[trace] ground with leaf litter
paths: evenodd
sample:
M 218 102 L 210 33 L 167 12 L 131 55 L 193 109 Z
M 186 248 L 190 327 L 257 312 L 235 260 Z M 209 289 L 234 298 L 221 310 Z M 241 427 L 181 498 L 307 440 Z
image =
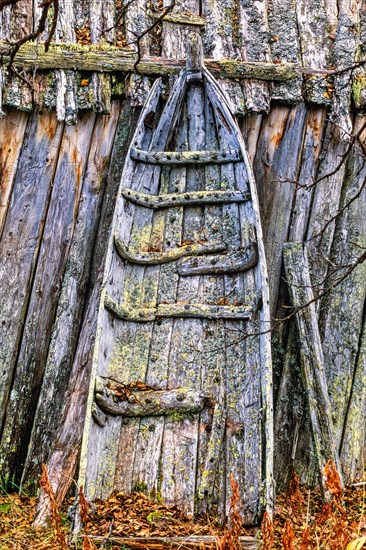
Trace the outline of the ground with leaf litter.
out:
M 115 549 L 124 547 L 113 543 L 113 537 L 140 537 L 142 541 L 132 546 L 139 549 L 163 550 L 163 545 L 148 541 L 154 538 L 179 536 L 184 537 L 209 535 L 215 539 L 209 545 L 201 543 L 196 547 L 201 549 L 238 550 L 238 534 L 256 534 L 240 528 L 238 521 L 237 508 L 239 504 L 237 497 L 232 500 L 232 529 L 223 529 L 211 517 L 201 517 L 194 522 L 182 514 L 177 507 L 170 507 L 150 500 L 142 493 L 135 492 L 130 495 L 114 494 L 106 501 L 98 501 L 90 505 L 83 500 L 83 494 L 79 492 L 82 502 L 82 514 L 85 525 L 85 536 L 77 544 L 70 541 L 70 522 L 67 517 L 67 508 L 73 504 L 73 499 L 69 500 L 61 510 L 54 508 L 52 525 L 48 530 L 34 531 L 32 526 L 37 504 L 37 499 L 15 494 L 0 496 L 0 549 L 23 550 L 62 550 L 76 548 L 91 550 L 98 548 Z M 366 547 L 366 481 L 347 488 L 343 493 L 334 483 L 331 501 L 325 505 L 319 492 L 302 489 L 295 474 L 288 493 L 279 495 L 276 502 L 273 525 L 268 517 L 264 518 L 262 529 L 257 535 L 261 540 L 258 547 L 267 550 L 271 549 L 300 550 L 314 549 L 335 550 L 360 550 Z M 234 494 L 238 494 L 232 479 Z

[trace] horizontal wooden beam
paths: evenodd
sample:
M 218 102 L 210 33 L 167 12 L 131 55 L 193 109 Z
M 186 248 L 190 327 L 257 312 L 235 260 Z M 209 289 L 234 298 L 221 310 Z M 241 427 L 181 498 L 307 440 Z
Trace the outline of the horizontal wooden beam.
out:
M 145 162 L 151 164 L 165 165 L 166 164 L 220 164 L 241 161 L 242 157 L 240 149 L 234 149 L 223 151 L 189 151 L 175 152 L 162 151 L 156 152 L 144 151 L 133 147 L 131 150 L 131 158 L 137 161 Z
M 133 310 L 119 304 L 107 295 L 105 299 L 105 307 L 114 315 L 118 318 L 130 322 L 149 322 L 157 320 L 161 318 L 191 318 L 214 319 L 228 319 L 241 321 L 250 319 L 257 310 L 258 306 L 258 298 L 255 302 L 248 305 L 232 306 L 197 304 L 176 303 L 168 304 L 160 304 L 155 308 L 138 308 Z
M 226 254 L 216 255 L 204 257 L 185 258 L 178 263 L 177 270 L 180 276 L 185 276 L 215 274 L 226 274 L 246 271 L 256 265 L 258 261 L 258 251 L 256 243 L 253 243 L 252 245 L 237 252 Z
M 134 51 L 130 49 L 123 49 L 112 46 L 99 46 L 75 44 L 51 44 L 47 53 L 43 44 L 25 43 L 15 55 L 14 66 L 29 69 L 51 70 L 56 69 L 74 69 L 79 71 L 112 72 L 133 72 L 136 58 Z M 205 59 L 203 64 L 218 78 L 226 78 L 251 79 L 271 81 L 286 81 L 296 78 L 302 73 L 311 74 L 326 74 L 332 72 L 306 68 L 289 63 L 274 63 L 248 62 L 240 60 L 226 59 L 215 60 L 211 59 Z M 154 76 L 170 76 L 176 74 L 185 67 L 185 61 L 156 57 L 144 57 L 138 65 L 139 70 L 142 74 Z M 9 63 L 9 45 L 4 42 L 0 42 L 0 64 L 5 65 Z
M 245 191 L 220 190 L 210 191 L 193 191 L 181 193 L 173 193 L 161 195 L 151 195 L 138 192 L 128 188 L 124 188 L 122 192 L 124 198 L 138 205 L 153 209 L 159 209 L 180 206 L 191 206 L 215 204 L 222 204 L 246 202 L 251 198 L 249 192 Z

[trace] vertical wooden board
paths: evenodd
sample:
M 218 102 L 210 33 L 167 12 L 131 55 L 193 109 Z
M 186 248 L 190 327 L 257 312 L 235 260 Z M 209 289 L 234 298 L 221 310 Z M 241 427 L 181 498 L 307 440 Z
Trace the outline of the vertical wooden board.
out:
M 6 411 L 6 419 L 3 429 L 1 445 L 3 456 L 6 457 L 7 467 L 3 467 L 3 476 L 14 477 L 19 480 L 26 456 L 31 428 L 42 382 L 60 288 L 75 223 L 90 144 L 95 118 L 94 113 L 86 113 L 77 126 L 65 129 L 60 147 L 57 166 L 52 183 L 52 191 L 46 218 L 26 315 L 24 323 L 24 330 L 20 346 L 12 388 Z
M 251 0 L 244 2 L 239 2 L 239 22 L 233 21 L 233 25 L 239 25 L 240 31 L 241 52 L 243 60 L 258 62 L 267 62 L 271 60 L 271 54 L 269 40 L 268 15 L 267 11 L 268 5 L 267 0 Z M 245 100 L 246 112 L 268 112 L 270 108 L 270 84 L 262 81 L 247 80 L 242 83 Z
M 90 25 L 90 31 L 91 39 L 93 44 L 102 43 L 114 44 L 115 38 L 115 28 L 114 23 L 116 6 L 113 0 L 107 0 L 102 2 L 98 0 L 91 0 L 89 5 Z M 111 77 L 109 74 L 97 73 L 93 73 L 92 78 L 92 88 L 94 96 L 93 105 L 94 110 L 98 112 L 109 113 L 111 108 Z
M 296 3 L 296 8 L 299 42 L 300 42 L 302 65 L 306 67 L 311 67 L 315 69 L 322 69 L 331 66 L 331 57 L 330 53 L 332 48 L 334 36 L 332 37 L 329 27 L 326 8 L 327 0 L 298 0 Z M 331 94 L 328 90 L 328 83 L 322 74 L 318 76 L 314 75 L 309 76 L 305 75 L 304 79 L 306 99 L 320 105 L 327 105 L 331 104 Z
M 278 106 L 274 106 L 268 115 L 263 117 L 260 133 L 257 139 L 256 150 L 253 159 L 254 172 L 257 184 L 257 189 L 261 213 L 263 232 L 265 236 L 268 229 L 268 215 L 277 187 L 273 186 L 269 186 L 268 182 L 271 181 L 271 168 L 275 153 L 284 136 L 290 111 L 289 107 Z
M 366 336 L 365 321 L 364 319 L 360 339 L 358 352 L 350 398 L 348 405 L 347 414 L 345 421 L 340 456 L 343 467 L 343 473 L 346 484 L 352 481 L 363 471 L 364 465 L 363 455 L 364 451 L 365 433 L 365 422 L 364 422 L 366 406 Z
M 337 445 L 341 445 L 344 423 L 350 398 L 359 347 L 366 292 L 365 286 L 366 264 L 362 263 L 342 282 L 335 288 L 322 300 L 320 316 L 320 321 L 323 338 L 323 347 L 329 390 L 331 398 L 333 421 L 335 426 Z M 365 215 L 366 201 L 366 191 L 362 190 L 360 196 L 344 210 L 337 220 L 330 259 L 331 265 L 328 271 L 328 280 L 324 286 L 330 286 L 346 269 L 340 270 L 332 277 L 332 266 L 352 265 L 362 253 L 366 246 L 366 219 Z M 349 201 L 363 186 L 366 175 L 366 168 L 362 152 L 355 149 L 348 158 L 340 203 L 341 210 Z M 361 115 L 357 119 L 355 125 L 355 132 L 364 123 L 365 117 Z M 361 138 L 365 144 L 365 131 Z
M 318 170 L 316 175 L 317 179 L 323 178 L 314 187 L 314 194 L 307 231 L 310 270 L 315 294 L 323 288 L 325 276 L 328 270 L 328 261 L 334 234 L 335 223 L 333 222 L 324 227 L 335 215 L 338 211 L 341 192 L 345 171 L 345 165 L 342 161 L 342 156 L 346 150 L 346 144 L 341 141 L 340 129 L 333 122 L 328 122 L 326 127 L 322 150 L 319 160 Z
M 182 419 L 171 417 L 166 420 L 162 448 L 162 471 L 161 494 L 164 501 L 168 503 L 179 503 L 187 514 L 194 514 L 196 487 L 197 460 L 199 420 L 197 413 Z M 200 359 L 202 328 L 202 319 L 175 319 L 173 325 L 169 358 L 169 372 L 168 383 L 170 387 L 196 388 L 200 386 L 201 380 L 201 363 Z M 201 85 L 192 83 L 187 92 L 187 138 L 189 150 L 201 150 L 205 148 L 204 97 L 204 92 Z M 203 238 L 203 213 L 200 207 L 188 207 L 184 209 L 183 226 L 183 240 L 191 240 L 195 242 Z M 202 302 L 202 281 L 200 276 L 180 278 L 178 285 L 177 296 L 177 302 Z M 185 189 L 188 191 L 204 189 L 204 168 L 198 166 L 187 168 Z
M 337 64 L 338 69 L 352 66 L 358 57 L 361 42 L 360 33 L 360 15 L 362 2 L 355 0 L 340 0 L 338 8 L 338 23 L 335 36 L 333 55 L 333 62 Z M 349 141 L 352 130 L 351 101 L 352 79 L 348 71 L 335 76 L 334 83 L 334 100 L 333 107 L 335 119 L 341 130 L 341 140 Z
M 78 105 L 76 91 L 76 75 L 74 71 L 55 70 L 56 94 L 56 110 L 58 121 L 64 121 L 68 124 L 75 124 L 77 120 Z M 59 15 L 57 21 L 54 39 L 56 43 L 60 43 L 65 42 L 72 43 L 76 42 L 76 38 L 74 22 L 74 0 L 59 0 Z
M 54 115 L 50 113 L 39 114 L 35 112 L 30 118 L 18 164 L 12 195 L 0 245 L 0 287 L 2 291 L 0 295 L 0 324 L 1 328 L 0 351 L 2 370 L 0 380 L 0 398 L 1 405 L 0 420 L 3 421 L 12 381 L 18 349 L 29 298 L 31 281 L 37 258 L 50 191 L 62 133 L 63 125 L 58 125 Z
M 168 21 L 162 21 L 161 44 L 161 55 L 173 59 L 179 58 L 183 60 L 186 56 L 186 44 L 188 33 L 193 30 L 190 25 L 173 23 Z M 200 5 L 198 0 L 176 0 L 172 12 L 173 14 L 189 13 L 193 15 L 199 15 Z M 171 4 L 170 0 L 166 0 L 163 3 L 165 8 Z
M 316 177 L 318 161 L 322 145 L 322 139 L 325 125 L 326 109 L 322 108 L 308 106 L 307 111 L 305 125 L 305 135 L 304 139 L 299 177 L 299 186 L 296 187 L 294 207 L 292 213 L 288 240 L 291 242 L 299 242 L 305 240 L 306 233 L 314 191 L 314 182 Z
M 246 115 L 240 124 L 240 128 L 244 138 L 247 149 L 249 159 L 252 165 L 254 161 L 257 149 L 257 145 L 261 128 L 262 120 L 264 116 L 256 114 L 254 115 Z
M 30 441 L 27 453 L 27 458 L 22 478 L 22 485 L 28 486 L 38 478 L 38 468 L 41 463 L 45 463 L 57 428 L 77 342 L 86 294 L 93 248 L 105 186 L 106 175 L 120 110 L 118 102 L 113 102 L 111 116 L 101 116 L 97 119 L 91 140 L 89 156 L 79 202 L 76 222 L 61 288 L 50 345 L 48 350 L 46 366 Z M 77 138 L 79 140 L 87 139 L 88 128 L 83 127 Z
M 264 214 L 262 217 L 270 287 L 271 312 L 274 313 L 276 307 L 279 287 L 282 259 L 282 247 L 287 238 L 295 190 L 295 184 L 297 180 L 301 150 L 303 139 L 303 130 L 305 119 L 306 109 L 303 104 L 290 111 L 283 137 L 279 134 L 275 135 L 275 150 L 268 171 L 266 165 L 264 168 L 268 175 L 263 183 L 265 187 L 265 196 L 268 202 L 265 206 Z M 271 191 L 267 191 L 268 185 L 272 187 Z
M 226 387 L 225 344 L 225 331 L 223 322 L 203 320 L 202 344 L 201 389 L 211 397 L 213 403 L 210 409 L 203 410 L 200 415 L 197 481 L 197 499 L 196 510 L 201 513 L 209 511 L 214 504 L 219 504 L 222 512 L 225 495 L 220 493 L 226 473 L 225 465 L 224 444 L 226 417 L 226 400 L 225 393 Z M 204 231 L 205 237 L 208 241 L 223 240 L 222 218 L 222 206 L 207 206 L 204 213 Z M 203 303 L 225 303 L 224 283 L 223 276 L 214 276 L 206 275 L 203 279 Z M 215 121 L 211 105 L 206 94 L 205 103 L 206 138 L 205 145 L 207 150 L 218 150 L 220 147 L 216 133 Z M 212 165 L 205 168 L 205 190 L 221 189 L 221 175 L 219 166 Z
M 11 195 L 13 185 L 16 174 L 18 163 L 28 118 L 28 114 L 17 111 L 7 111 L 5 116 L 0 119 L 0 239 Z
M 295 63 L 301 65 L 301 54 L 298 31 L 296 11 L 296 3 L 291 0 L 269 0 L 268 5 L 268 18 L 272 58 L 273 62 L 284 62 Z M 290 81 L 279 83 L 274 83 L 272 90 L 272 98 L 289 103 L 296 103 L 302 101 L 302 77 Z

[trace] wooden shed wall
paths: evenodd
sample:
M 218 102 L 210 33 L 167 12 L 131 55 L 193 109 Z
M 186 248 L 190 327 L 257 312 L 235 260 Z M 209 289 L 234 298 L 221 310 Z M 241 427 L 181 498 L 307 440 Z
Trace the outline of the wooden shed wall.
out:
M 104 253 L 125 153 L 150 81 L 135 75 L 75 72 L 58 69 L 50 73 L 38 72 L 34 80 L 39 86 L 30 93 L 27 84 L 12 75 L 4 79 L 5 116 L 0 120 L 0 234 L 0 345 L 1 439 L 0 467 L 2 479 L 33 488 L 42 462 L 46 461 L 53 443 L 53 453 L 69 444 L 61 433 L 55 443 L 55 432 L 61 416 L 82 419 L 93 340 Z M 352 263 L 366 247 L 364 150 L 346 139 L 350 132 L 362 129 L 366 116 L 350 107 L 352 89 L 355 106 L 363 107 L 363 74 L 340 74 L 330 82 L 300 73 L 299 77 L 284 81 L 222 79 L 222 83 L 238 113 L 253 165 L 259 192 L 269 270 L 273 319 L 287 316 L 288 295 L 282 267 L 283 242 L 308 241 L 313 282 L 317 291 L 327 284 L 327 275 L 334 265 Z M 363 57 L 365 29 L 365 5 L 362 1 L 323 2 L 270 0 L 241 2 L 207 0 L 203 3 L 176 2 L 175 12 L 204 15 L 206 57 L 293 62 L 303 67 L 343 67 Z M 320 302 L 318 312 L 336 435 L 347 478 L 353 476 L 359 468 L 364 432 L 366 378 L 364 311 L 366 263 L 361 264 Z M 274 367 L 276 478 L 279 485 L 286 484 L 294 465 L 306 481 L 313 482 L 315 460 L 307 416 L 306 397 L 302 386 L 294 321 L 277 325 L 273 335 Z M 132 3 L 118 26 L 110 31 L 119 6 L 113 2 L 76 2 L 60 1 L 62 16 L 55 39 L 60 42 L 105 43 L 123 45 L 150 22 L 141 0 Z M 192 24 L 165 21 L 143 44 L 143 53 L 172 57 L 183 50 L 184 38 Z M 30 0 L 23 0 L 15 8 L 3 10 L 0 38 L 16 37 L 33 28 L 39 13 Z M 72 449 L 65 475 L 74 475 L 80 432 L 75 424 L 69 433 Z M 313 179 L 325 176 L 314 186 Z M 358 198 L 345 207 L 355 194 Z M 325 225 L 338 212 L 336 219 Z

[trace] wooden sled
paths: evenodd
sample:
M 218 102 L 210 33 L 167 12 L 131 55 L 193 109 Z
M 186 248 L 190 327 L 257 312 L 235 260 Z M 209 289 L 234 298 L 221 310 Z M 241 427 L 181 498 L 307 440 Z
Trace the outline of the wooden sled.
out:
M 200 46 L 197 35 L 192 35 L 186 67 L 176 81 L 168 99 L 164 101 L 162 80 L 156 81 L 144 106 L 127 157 L 118 193 L 101 298 L 92 377 L 82 449 L 80 481 L 89 500 L 108 497 L 113 491 L 141 491 L 168 504 L 177 504 L 188 514 L 212 510 L 224 517 L 228 514 L 231 494 L 229 476 L 233 475 L 239 486 L 242 504 L 241 513 L 245 524 L 257 523 L 265 507 L 272 507 L 272 403 L 268 284 L 256 188 L 242 136 L 219 85 L 201 63 Z

